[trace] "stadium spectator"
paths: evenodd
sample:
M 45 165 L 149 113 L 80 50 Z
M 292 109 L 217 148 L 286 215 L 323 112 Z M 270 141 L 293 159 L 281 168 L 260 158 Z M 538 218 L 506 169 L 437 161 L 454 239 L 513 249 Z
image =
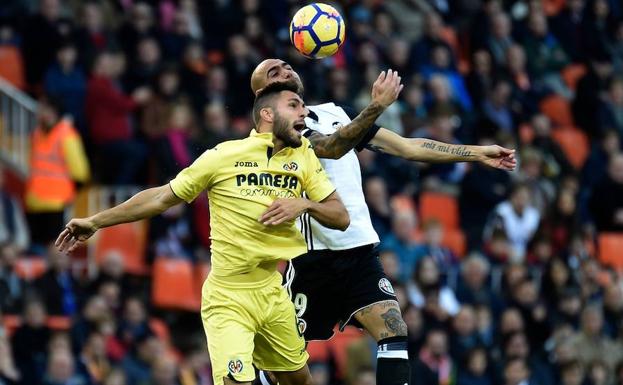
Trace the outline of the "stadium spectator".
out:
M 495 228 L 497 228 L 504 231 L 512 246 L 512 253 L 511 258 L 514 260 L 522 260 L 525 256 L 528 243 L 538 228 L 540 221 L 540 215 L 538 211 L 530 202 L 531 198 L 528 186 L 524 184 L 516 184 L 513 188 L 508 200 L 502 202 L 496 206 L 489 221 L 487 232 L 490 238 Z
M 616 79 L 610 83 L 607 96 L 601 106 L 599 113 L 599 124 L 602 130 L 614 129 L 621 137 L 623 134 L 623 79 Z
M 89 179 L 89 167 L 81 139 L 70 121 L 62 118 L 64 110 L 59 101 L 53 98 L 40 100 L 38 111 L 38 125 L 32 135 L 32 149 L 30 167 L 31 172 L 26 184 L 26 192 L 25 205 L 33 243 L 40 247 L 45 247 L 47 243 L 55 239 L 57 230 L 64 225 L 64 209 L 73 202 L 76 196 L 76 182 L 83 183 Z
M 123 48 L 123 50 L 128 58 L 132 58 L 140 40 L 149 37 L 155 37 L 159 36 L 155 23 L 154 9 L 146 2 L 142 1 L 138 1 L 131 5 L 125 21 L 118 30 L 117 39 Z
M 100 323 L 104 321 L 111 316 L 110 312 L 103 298 L 97 295 L 92 295 L 86 301 L 80 313 L 76 315 L 75 320 L 71 327 L 70 332 L 72 343 L 72 350 L 75 352 L 80 352 L 91 336 L 98 331 Z
M 75 125 L 79 130 L 83 138 L 88 138 L 84 113 L 84 101 L 86 93 L 86 87 L 87 81 L 85 73 L 77 64 L 78 52 L 74 43 L 69 41 L 61 44 L 56 53 L 56 62 L 49 67 L 45 73 L 44 78 L 44 89 L 47 94 L 55 96 L 61 102 L 64 107 L 64 111 L 72 118 Z
M 481 255 L 474 253 L 465 258 L 461 263 L 460 270 L 460 275 L 456 293 L 457 293 L 457 298 L 461 304 L 468 304 L 473 306 L 480 305 L 484 305 L 497 315 L 502 309 L 502 303 L 498 296 L 491 290 L 489 276 L 491 267 L 488 261 Z
M 123 56 L 110 52 L 102 52 L 96 57 L 93 71 L 93 75 L 87 86 L 86 107 L 86 115 L 92 141 L 98 146 L 99 162 L 95 162 L 101 171 L 100 179 L 104 182 L 122 184 L 134 183 L 143 165 L 146 154 L 146 149 L 144 143 L 134 139 L 129 114 L 143 104 L 147 102 L 151 96 L 151 92 L 145 88 L 137 88 L 130 97 L 120 90 L 117 82 L 125 66 Z
M 19 48 L 20 39 L 13 25 L 7 21 L 0 21 L 0 76 L 18 89 L 25 90 L 26 86 L 26 82 L 24 72 L 24 63 L 22 54 Z
M 79 60 L 83 68 L 90 68 L 97 54 L 105 50 L 115 48 L 118 43 L 112 29 L 111 21 L 113 17 L 113 10 L 108 2 L 90 1 L 82 3 L 79 12 L 80 16 L 75 34 L 76 43 L 79 53 Z
M 87 379 L 77 374 L 75 369 L 74 358 L 70 351 L 56 350 L 51 352 L 48 361 L 48 367 L 42 383 L 44 385 L 84 385 L 88 384 Z
M 81 377 L 87 379 L 87 382 L 91 384 L 101 384 L 111 370 L 111 363 L 107 355 L 106 348 L 105 337 L 97 332 L 93 332 L 88 337 L 84 344 L 76 363 L 77 371 Z
M 142 87 L 149 87 L 155 84 L 158 73 L 159 74 L 162 64 L 162 55 L 159 41 L 153 37 L 145 37 L 140 39 L 137 43 L 135 51 L 130 57 L 132 60 L 128 62 L 128 70 L 122 80 L 126 90 L 133 91 Z
M 151 330 L 148 323 L 147 315 L 147 310 L 142 301 L 138 298 L 129 297 L 124 304 L 123 315 L 118 326 L 117 334 L 122 343 L 124 343 L 127 349 L 129 349 L 135 345 L 136 341 L 138 341 L 145 335 L 151 334 Z
M 162 356 L 164 352 L 162 343 L 153 334 L 145 333 L 136 340 L 133 348 L 124 358 L 121 362 L 121 367 L 126 375 L 128 385 L 141 385 L 151 383 L 151 366 Z
M 174 103 L 182 97 L 181 82 L 177 67 L 173 66 L 164 66 L 161 70 L 157 78 L 155 92 L 153 96 L 145 105 L 142 112 L 141 123 L 141 130 L 150 140 L 156 140 L 162 137 L 166 132 L 171 115 L 171 111 Z
M 49 267 L 45 274 L 40 277 L 34 282 L 34 286 L 45 304 L 48 313 L 52 315 L 60 315 L 73 316 L 78 312 L 79 308 L 81 291 L 78 283 L 72 275 L 69 256 L 65 253 L 59 252 L 55 246 L 49 245 L 47 252 L 47 256 Z
M 424 257 L 418 261 L 413 275 L 413 279 L 409 282 L 407 287 L 409 302 L 419 308 L 428 307 L 434 317 L 439 320 L 447 320 L 448 316 L 455 316 L 461 308 L 452 289 L 442 284 L 439 268 L 432 257 Z
M 433 11 L 430 11 L 424 15 L 424 34 L 414 45 L 411 52 L 412 61 L 417 69 L 423 65 L 430 64 L 431 55 L 433 48 L 437 45 L 442 45 L 446 47 L 448 53 L 452 53 L 450 46 L 442 39 L 442 33 L 444 26 L 443 21 L 439 14 Z M 454 64 L 454 59 L 450 61 Z
M 30 235 L 23 209 L 17 198 L 6 189 L 5 184 L 5 168 L 0 164 L 0 242 L 2 253 L 7 252 L 19 253 L 24 251 L 28 248 L 30 241 Z
M 569 92 L 564 85 L 559 72 L 564 66 L 568 64 L 568 58 L 557 39 L 548 29 L 547 17 L 542 13 L 534 12 L 528 17 L 528 33 L 523 43 L 525 47 L 528 66 L 529 70 L 533 76 L 539 80 L 551 91 L 569 97 Z
M 599 114 L 601 103 L 601 94 L 608 88 L 613 71 L 612 57 L 606 52 L 600 52 L 592 57 L 588 66 L 587 72 L 584 76 L 580 78 L 577 84 L 576 94 L 571 106 L 574 120 L 579 127 L 590 137 L 594 139 L 599 138 L 599 134 L 603 132 L 600 126 L 595 124 L 599 119 Z
M 534 138 L 531 145 L 542 152 L 545 158 L 546 168 L 546 176 L 551 179 L 558 178 L 564 175 L 567 175 L 573 172 L 573 168 L 559 144 L 554 141 L 551 136 L 552 132 L 551 123 L 548 117 L 543 114 L 535 114 L 531 119 L 531 126 L 534 132 Z
M 21 375 L 18 370 L 15 364 L 12 351 L 10 342 L 8 336 L 5 335 L 3 329 L 0 333 L 0 384 L 4 385 L 8 385 L 19 382 Z
M 482 104 L 483 116 L 488 120 L 500 131 L 507 133 L 513 132 L 515 126 L 513 114 L 510 106 L 512 89 L 510 83 L 504 80 L 498 80 L 493 83 Z
M 22 51 L 25 60 L 26 80 L 33 91 L 40 87 L 46 69 L 53 62 L 55 53 L 63 39 L 70 37 L 73 27 L 69 19 L 63 17 L 63 3 L 59 0 L 43 0 L 39 2 L 37 12 L 28 17 L 23 28 L 23 44 Z
M 477 328 L 477 322 L 475 310 L 471 305 L 463 305 L 451 322 L 450 346 L 449 350 L 452 357 L 463 357 L 471 350 L 482 345 Z
M 503 373 L 503 385 L 533 385 L 529 378 L 530 372 L 524 360 L 519 358 L 515 358 L 517 359 L 512 359 L 505 363 Z
M 35 384 L 40 382 L 44 375 L 47 349 L 51 334 L 50 330 L 45 324 L 47 314 L 43 303 L 35 299 L 32 299 L 24 304 L 23 319 L 23 323 L 15 332 L 11 338 L 11 343 L 16 365 L 21 375 L 21 382 L 24 384 Z
M 488 372 L 488 357 L 485 349 L 477 347 L 469 351 L 463 356 L 465 362 L 458 372 L 456 385 L 489 385 L 494 384 Z
M 564 9 L 552 18 L 551 26 L 552 32 L 560 42 L 561 45 L 573 62 L 579 62 L 583 60 L 586 55 L 583 48 L 583 39 L 582 37 L 584 24 L 586 0 L 571 0 L 566 2 Z
M 16 249 L 10 244 L 0 244 L 0 310 L 6 313 L 20 314 L 21 307 L 26 288 L 25 283 L 16 273 L 14 269 L 15 263 L 18 257 Z
M 573 345 L 577 352 L 579 361 L 585 366 L 596 360 L 603 359 L 609 368 L 613 368 L 621 359 L 623 352 L 623 348 L 608 337 L 604 336 L 603 329 L 604 325 L 603 310 L 599 305 L 590 305 L 582 311 L 581 322 L 581 329 L 572 338 Z
M 413 363 L 412 368 L 411 383 L 415 383 L 425 385 L 437 385 L 446 384 L 451 382 L 457 366 L 448 353 L 448 340 L 446 332 L 437 328 L 436 330 L 430 330 L 427 334 L 425 343 L 417 356 L 412 358 Z
M 423 238 L 419 243 L 415 251 L 415 256 L 416 260 L 420 260 L 422 258 L 427 256 L 432 257 L 436 264 L 445 275 L 452 269 L 457 261 L 457 256 L 449 249 L 441 244 L 444 236 L 444 228 L 442 223 L 433 218 L 426 221 L 422 224 Z
M 413 234 L 416 228 L 416 217 L 414 212 L 410 210 L 398 210 L 393 213 L 392 218 L 392 232 L 386 238 L 382 239 L 381 250 L 386 250 L 393 251 L 397 256 L 401 266 L 400 280 L 406 282 L 410 277 L 418 261 L 415 258 L 415 251 L 417 246 L 413 239 Z
M 595 187 L 590 198 L 589 205 L 594 221 L 598 231 L 623 231 L 623 195 L 621 194 L 623 191 L 623 154 L 619 153 L 610 158 L 608 169 L 608 175 L 601 180 Z
M 491 21 L 491 33 L 487 43 L 487 48 L 490 53 L 495 63 L 499 66 L 505 65 L 506 61 L 506 51 L 515 43 L 511 35 L 512 30 L 512 26 L 510 18 L 506 13 L 501 12 L 492 16 Z
M 476 106 L 481 106 L 485 98 L 487 90 L 489 90 L 493 82 L 494 70 L 495 68 L 492 62 L 491 54 L 487 51 L 483 49 L 475 52 L 473 56 L 473 66 L 466 78 L 466 85 L 470 94 L 471 98 Z

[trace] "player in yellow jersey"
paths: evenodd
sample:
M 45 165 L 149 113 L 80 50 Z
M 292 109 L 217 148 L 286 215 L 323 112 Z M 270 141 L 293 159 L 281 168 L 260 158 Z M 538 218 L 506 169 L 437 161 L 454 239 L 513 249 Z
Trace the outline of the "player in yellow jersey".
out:
M 282 279 L 276 269 L 277 261 L 291 259 L 306 252 L 306 243 L 293 221 L 305 211 L 325 226 L 343 230 L 349 226 L 349 215 L 315 155 L 308 140 L 301 135 L 307 110 L 292 81 L 269 85 L 257 95 L 253 110 L 256 127 L 246 139 L 224 142 L 205 152 L 190 166 L 182 171 L 167 185 L 142 191 L 120 205 L 86 218 L 71 220 L 55 242 L 61 250 L 73 251 L 77 244 L 89 238 L 100 228 L 151 217 L 183 201 L 189 202 L 207 188 L 210 202 L 212 238 L 212 270 L 203 287 L 201 313 L 211 358 L 215 384 L 251 383 L 255 376 L 253 366 L 274 372 L 281 385 L 311 385 L 311 378 L 306 363 L 308 357 L 293 306 L 285 290 L 281 285 Z

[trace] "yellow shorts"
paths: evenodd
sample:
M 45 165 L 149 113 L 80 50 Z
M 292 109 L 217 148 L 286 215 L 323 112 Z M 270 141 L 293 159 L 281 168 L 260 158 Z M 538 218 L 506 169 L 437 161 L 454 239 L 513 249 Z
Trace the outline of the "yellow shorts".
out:
M 211 357 L 214 385 L 223 384 L 223 378 L 228 376 L 239 382 L 253 381 L 255 377 L 253 364 L 260 369 L 271 371 L 295 371 L 304 367 L 308 358 L 303 337 L 299 330 L 294 307 L 281 283 L 282 279 L 280 274 L 276 272 L 261 287 L 249 288 L 233 288 L 219 284 L 215 279 L 208 278 L 203 285 L 202 294 L 201 316 L 208 343 L 208 350 Z

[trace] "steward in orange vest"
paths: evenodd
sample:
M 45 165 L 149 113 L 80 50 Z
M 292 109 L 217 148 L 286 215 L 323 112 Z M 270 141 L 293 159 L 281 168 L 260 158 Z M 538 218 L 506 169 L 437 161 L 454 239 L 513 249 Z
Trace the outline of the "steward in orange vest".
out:
M 25 204 L 31 226 L 31 231 L 35 242 L 39 241 L 46 243 L 54 238 L 55 233 L 64 225 L 63 214 L 66 206 L 72 203 L 76 195 L 76 189 L 75 182 L 86 182 L 89 178 L 89 167 L 80 136 L 69 120 L 61 118 L 62 110 L 59 104 L 52 100 L 41 101 L 39 108 L 39 125 L 32 134 L 31 148 L 30 174 L 26 186 L 26 197 Z

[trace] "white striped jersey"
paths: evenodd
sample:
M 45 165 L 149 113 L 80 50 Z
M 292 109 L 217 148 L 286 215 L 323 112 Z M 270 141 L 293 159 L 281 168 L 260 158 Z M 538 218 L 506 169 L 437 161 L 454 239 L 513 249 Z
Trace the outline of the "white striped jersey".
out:
M 363 192 L 360 166 L 355 151 L 351 150 L 340 159 L 319 159 L 350 215 L 350 226 L 344 232 L 327 228 L 320 224 L 307 213 L 299 218 L 298 224 L 305 237 L 309 250 L 344 250 L 379 242 L 379 238 L 373 227 Z M 312 130 L 327 135 L 334 133 L 338 128 L 351 122 L 354 114 L 347 108 L 338 106 L 333 103 L 326 103 L 315 106 L 307 106 L 310 112 L 309 116 L 305 120 L 307 128 L 303 135 L 309 135 Z M 368 142 L 378 131 L 376 124 L 357 147 L 358 151 L 363 149 Z

